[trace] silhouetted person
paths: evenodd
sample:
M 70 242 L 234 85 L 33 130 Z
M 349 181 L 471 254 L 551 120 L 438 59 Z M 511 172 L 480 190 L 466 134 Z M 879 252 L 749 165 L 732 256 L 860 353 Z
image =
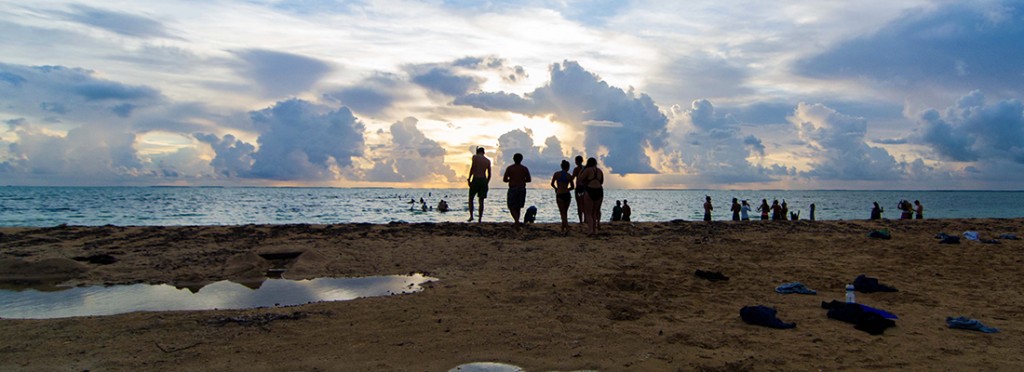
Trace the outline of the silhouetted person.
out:
M 528 168 L 521 164 L 524 156 L 517 152 L 513 157 L 514 164 L 507 167 L 502 180 L 508 184 L 509 188 L 507 194 L 507 205 L 516 225 L 520 224 L 521 209 L 525 206 L 526 192 L 526 184 L 532 181 Z
M 779 203 L 778 200 L 773 200 L 773 202 L 771 208 L 771 220 L 775 221 L 782 220 L 783 210 L 783 209 Z
M 762 203 L 761 204 L 757 209 L 758 212 L 760 212 L 761 221 L 768 220 L 771 209 L 766 199 L 762 199 Z
M 469 222 L 473 222 L 474 196 L 477 196 L 479 200 L 479 210 L 477 223 L 481 222 L 484 208 L 484 200 L 487 196 L 489 181 L 491 177 L 491 161 L 483 155 L 485 151 L 483 147 L 478 147 L 476 151 L 476 155 L 473 156 L 469 177 L 467 181 L 469 188 L 469 209 L 470 215 Z
M 581 171 L 577 180 L 577 189 L 584 189 L 584 211 L 585 215 L 584 219 L 589 228 L 589 235 L 596 236 L 600 226 L 600 210 L 603 199 L 603 183 L 604 179 L 603 172 L 597 165 L 597 160 L 592 157 L 587 160 L 586 167 Z
M 585 213 L 583 196 L 585 187 L 581 186 L 577 180 L 579 175 L 584 170 L 584 158 L 581 156 L 575 156 L 575 166 L 572 171 L 571 175 L 574 182 L 577 186 L 574 194 L 576 203 L 578 216 L 580 223 L 585 223 Z
M 572 195 L 575 188 L 574 179 L 569 170 L 570 165 L 568 161 L 562 160 L 561 165 L 561 170 L 554 173 L 551 181 L 551 185 L 556 194 L 556 202 L 558 206 L 562 224 L 562 233 L 567 234 L 569 230 L 567 215 L 569 206 L 572 202 Z
M 622 221 L 629 222 L 631 221 L 631 208 L 628 204 L 628 200 L 623 199 L 622 214 Z
M 704 204 L 703 203 L 704 215 L 703 220 L 706 221 L 711 221 L 712 218 L 711 215 L 713 208 L 712 202 L 711 201 L 711 197 L 706 195 L 706 200 Z
M 870 219 L 873 220 L 877 220 L 881 219 L 881 216 L 884 211 L 877 202 L 873 202 L 873 207 L 871 210 Z
M 811 221 L 815 221 L 815 213 L 816 207 L 815 203 L 811 203 L 809 207 L 810 212 L 809 215 L 809 220 Z
M 785 200 L 786 199 L 784 199 L 781 204 L 781 220 L 787 220 L 788 212 L 789 214 L 788 206 Z
M 621 202 L 617 200 L 616 199 L 615 205 L 612 210 L 611 219 L 611 221 L 621 221 L 622 217 L 622 213 Z
M 920 202 L 919 200 L 915 200 L 914 204 L 915 206 L 915 219 L 923 219 L 923 206 Z
M 735 221 L 740 221 L 740 213 L 742 208 L 740 204 L 739 203 L 737 198 L 733 198 L 732 200 L 732 204 L 730 210 L 732 213 L 732 220 Z

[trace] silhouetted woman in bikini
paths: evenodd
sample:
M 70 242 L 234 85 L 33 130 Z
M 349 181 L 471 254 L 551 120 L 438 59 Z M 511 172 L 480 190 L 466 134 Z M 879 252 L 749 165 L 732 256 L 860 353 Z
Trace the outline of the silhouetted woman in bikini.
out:
M 586 166 L 580 173 L 577 179 L 576 185 L 578 189 L 583 189 L 584 199 L 584 219 L 589 229 L 589 235 L 595 236 L 599 230 L 600 210 L 603 199 L 603 184 L 604 178 L 602 170 L 597 167 L 597 160 L 592 157 L 587 160 Z
M 560 213 L 562 224 L 562 234 L 568 234 L 569 230 L 569 226 L 567 218 L 568 208 L 572 201 L 572 190 L 575 189 L 573 177 L 569 171 L 570 163 L 564 159 L 561 163 L 561 170 L 553 174 L 551 185 L 556 194 L 556 200 Z

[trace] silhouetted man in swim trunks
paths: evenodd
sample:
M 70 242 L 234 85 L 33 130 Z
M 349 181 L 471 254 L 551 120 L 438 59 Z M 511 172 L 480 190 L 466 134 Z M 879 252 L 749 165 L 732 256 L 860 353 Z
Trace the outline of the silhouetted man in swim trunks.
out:
M 521 209 L 525 206 L 526 190 L 526 184 L 532 181 L 528 168 L 521 164 L 524 155 L 516 152 L 513 157 L 514 164 L 506 168 L 503 179 L 509 186 L 507 197 L 507 205 L 514 220 L 516 225 L 520 224 L 520 219 Z
M 469 207 L 470 217 L 468 222 L 473 222 L 474 196 L 477 195 L 479 199 L 479 210 L 477 223 L 481 222 L 484 208 L 484 200 L 487 196 L 488 186 L 491 175 L 491 161 L 483 155 L 485 151 L 483 147 L 479 147 L 472 159 L 472 163 L 467 182 L 469 186 Z

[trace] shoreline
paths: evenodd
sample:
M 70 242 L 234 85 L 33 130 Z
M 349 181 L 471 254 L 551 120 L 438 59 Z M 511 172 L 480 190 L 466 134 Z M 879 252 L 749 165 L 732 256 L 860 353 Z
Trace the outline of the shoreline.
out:
M 38 320 L 0 320 L 0 332 L 12 336 L 0 340 L 0 369 L 27 370 L 69 369 L 227 370 L 255 363 L 255 370 L 369 369 L 384 370 L 445 370 L 470 362 L 502 362 L 533 370 L 667 370 L 880 369 L 893 368 L 1014 370 L 1024 363 L 1017 350 L 1024 341 L 1024 312 L 1019 305 L 1024 241 L 939 245 L 933 235 L 976 230 L 984 237 L 1024 233 L 1024 219 L 977 219 L 777 221 L 688 221 L 603 223 L 602 235 L 588 239 L 578 229 L 566 238 L 559 235 L 557 222 L 515 228 L 509 223 L 404 223 L 390 224 L 85 227 L 0 228 L 0 280 L 30 280 L 29 274 L 48 274 L 51 281 L 69 276 L 72 285 L 151 283 L 184 284 L 263 277 L 269 264 L 260 254 L 299 253 L 283 275 L 290 279 L 422 273 L 439 279 L 420 293 L 287 307 L 241 310 L 146 312 L 107 316 Z M 862 273 L 900 289 L 895 293 L 858 293 L 858 301 L 898 314 L 897 326 L 875 337 L 826 316 L 819 302 L 843 298 L 845 285 Z M 738 314 L 740 307 L 760 304 L 777 308 L 780 320 L 797 323 L 796 330 L 777 330 L 744 324 Z M 1004 332 L 987 334 L 945 328 L 943 318 L 962 315 L 975 318 Z M 796 280 L 820 292 L 815 296 L 775 294 L 774 286 Z M 256 326 L 215 321 L 225 317 L 256 317 L 270 314 L 284 317 Z M 711 283 L 693 275 L 697 269 L 719 271 L 731 280 Z M 108 264 L 76 261 L 72 258 L 107 254 L 117 260 Z M 868 231 L 888 227 L 892 240 L 868 239 Z M 54 273 L 19 264 L 51 260 Z

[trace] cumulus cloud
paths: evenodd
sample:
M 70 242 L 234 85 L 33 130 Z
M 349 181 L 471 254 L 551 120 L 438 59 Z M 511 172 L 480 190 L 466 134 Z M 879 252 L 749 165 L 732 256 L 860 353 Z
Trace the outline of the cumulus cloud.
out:
M 773 175 L 785 174 L 748 161 L 748 157 L 764 157 L 766 149 L 761 139 L 753 135 L 742 135 L 738 122 L 731 115 L 719 113 L 712 103 L 705 99 L 692 101 L 690 109 L 683 109 L 677 106 L 673 108 L 674 119 L 669 130 L 668 143 L 659 161 L 659 165 L 665 172 L 688 174 L 688 183 L 711 184 L 771 181 Z
M 905 165 L 899 162 L 883 148 L 866 145 L 867 120 L 861 117 L 855 117 L 843 114 L 821 104 L 812 104 L 800 103 L 789 120 L 796 126 L 800 138 L 807 143 L 812 153 L 811 170 L 801 173 L 803 175 L 822 180 L 890 180 L 903 178 Z
M 290 53 L 259 49 L 249 49 L 235 52 L 235 54 L 245 63 L 240 72 L 246 77 L 252 79 L 261 89 L 265 97 L 281 98 L 307 91 L 328 73 L 332 71 L 332 67 L 326 62 L 313 58 Z
M 253 157 L 255 150 L 255 146 L 236 139 L 233 135 L 228 134 L 221 138 L 212 134 L 195 133 L 195 138 L 203 143 L 209 144 L 216 154 L 214 158 L 209 164 L 218 175 L 226 177 L 234 177 L 247 175 L 250 171 L 254 162 Z
M 383 148 L 374 150 L 374 166 L 365 172 L 364 178 L 368 181 L 379 182 L 424 182 L 431 181 L 456 182 L 456 172 L 443 162 L 447 151 L 437 142 L 428 138 L 417 127 L 418 120 L 412 117 L 408 117 L 390 125 L 391 143 Z
M 409 83 L 402 81 L 396 74 L 377 73 L 372 76 L 352 85 L 333 90 L 323 94 L 326 99 L 338 102 L 355 112 L 362 115 L 376 116 L 384 113 L 395 104 L 397 100 L 404 98 L 409 87 Z
M 561 122 L 583 131 L 585 136 L 584 144 L 587 154 L 599 157 L 602 163 L 610 168 L 612 173 L 622 174 L 633 173 L 655 173 L 651 160 L 646 153 L 647 149 L 659 149 L 663 147 L 667 120 L 649 96 L 611 86 L 596 75 L 583 69 L 577 62 L 566 61 L 561 64 L 552 64 L 550 81 L 544 86 L 522 96 L 504 92 L 488 92 L 474 93 L 455 98 L 454 103 L 492 111 L 509 111 L 533 116 L 548 115 Z M 586 125 L 589 123 L 601 123 L 601 125 Z M 606 123 L 618 123 L 617 127 Z
M 959 99 L 942 113 L 935 109 L 928 109 L 920 113 L 918 117 L 921 141 L 928 146 L 941 158 L 945 160 L 963 162 L 984 160 L 989 161 L 1009 160 L 1019 164 L 1024 164 L 1024 104 L 1017 100 L 1004 100 L 988 105 L 984 96 L 980 91 L 973 91 Z
M 539 177 L 559 170 L 561 161 L 568 159 L 563 152 L 561 143 L 554 135 L 545 139 L 543 147 L 534 145 L 533 133 L 529 130 L 516 129 L 505 133 L 498 137 L 498 147 L 494 161 L 496 175 L 502 175 L 506 166 L 513 164 L 513 155 L 520 152 L 524 157 L 522 164 L 528 167 L 535 178 L 534 182 L 543 181 Z
M 144 166 L 134 147 L 136 139 L 135 134 L 114 130 L 102 130 L 98 128 L 80 127 L 68 131 L 66 135 L 53 134 L 33 125 L 21 123 L 12 128 L 18 140 L 8 146 L 8 156 L 0 168 L 8 172 L 50 179 L 57 182 L 80 181 L 91 184 L 97 180 L 116 180 L 122 178 L 152 175 Z
M 934 89 L 935 85 L 959 91 L 981 87 L 987 90 L 1015 92 L 1019 94 L 1024 83 L 1024 49 L 1020 48 L 1020 40 L 1024 39 L 1024 23 L 1019 21 L 1024 14 L 1024 8 L 1016 1 L 993 1 L 989 2 L 949 2 L 941 4 L 933 10 L 915 10 L 896 20 L 877 32 L 840 43 L 818 55 L 797 62 L 794 69 L 799 73 L 813 77 L 868 78 L 891 87 Z

